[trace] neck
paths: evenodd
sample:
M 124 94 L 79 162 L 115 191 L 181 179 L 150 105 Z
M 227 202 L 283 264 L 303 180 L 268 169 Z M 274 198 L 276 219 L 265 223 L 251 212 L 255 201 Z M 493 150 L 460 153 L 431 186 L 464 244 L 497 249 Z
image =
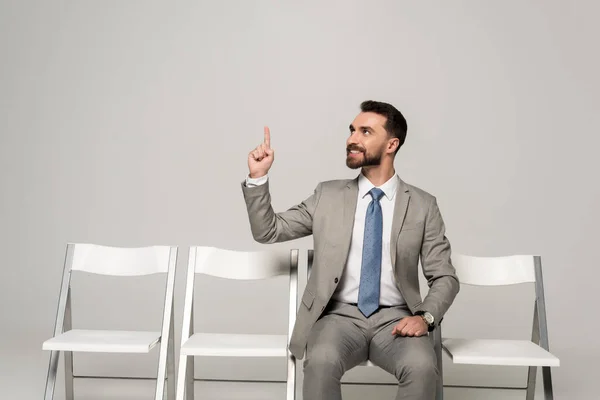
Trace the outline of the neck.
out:
M 374 186 L 378 187 L 382 185 L 390 179 L 395 174 L 395 170 L 392 164 L 388 166 L 382 164 L 377 166 L 362 167 L 362 173 Z

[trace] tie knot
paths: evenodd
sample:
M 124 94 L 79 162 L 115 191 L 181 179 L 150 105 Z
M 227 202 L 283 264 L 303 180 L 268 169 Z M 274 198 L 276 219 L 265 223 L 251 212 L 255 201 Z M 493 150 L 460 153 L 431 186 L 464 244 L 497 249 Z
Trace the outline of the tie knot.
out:
M 370 190 L 369 194 L 372 196 L 373 200 L 378 201 L 383 197 L 384 193 L 381 189 L 377 188 L 374 188 Z

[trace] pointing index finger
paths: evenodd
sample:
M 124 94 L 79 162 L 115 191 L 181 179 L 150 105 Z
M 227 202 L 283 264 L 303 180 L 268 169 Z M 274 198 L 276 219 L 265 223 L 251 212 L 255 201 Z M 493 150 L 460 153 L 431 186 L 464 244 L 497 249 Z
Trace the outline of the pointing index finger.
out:
M 264 142 L 268 149 L 269 147 L 270 149 L 270 130 L 268 126 L 265 126 L 264 129 Z

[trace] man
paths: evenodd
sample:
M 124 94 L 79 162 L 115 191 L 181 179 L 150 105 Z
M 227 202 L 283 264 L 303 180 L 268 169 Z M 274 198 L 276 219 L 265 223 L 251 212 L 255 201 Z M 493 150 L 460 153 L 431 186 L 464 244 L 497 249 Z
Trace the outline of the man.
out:
M 361 111 L 351 124 L 346 146 L 346 165 L 353 169 L 361 168 L 360 176 L 352 180 L 337 180 L 319 183 L 313 194 L 300 204 L 280 213 L 274 213 L 269 192 L 268 172 L 274 160 L 274 151 L 270 145 L 270 130 L 265 126 L 264 142 L 248 155 L 249 174 L 242 186 L 254 239 L 261 243 L 283 242 L 312 234 L 314 241 L 314 258 L 312 271 L 303 295 L 290 343 L 290 351 L 300 360 L 305 354 L 303 396 L 305 400 L 341 400 L 340 380 L 345 372 L 368 359 L 397 377 L 399 384 L 397 399 L 434 400 L 438 375 L 434 350 L 427 335 L 441 319 L 452 303 L 459 290 L 459 283 L 451 262 L 451 247 L 445 235 L 445 228 L 435 197 L 402 181 L 395 172 L 393 159 L 406 139 L 407 124 L 402 114 L 390 104 L 366 100 L 361 105 Z M 419 256 L 429 287 L 428 295 L 421 301 L 418 278 Z

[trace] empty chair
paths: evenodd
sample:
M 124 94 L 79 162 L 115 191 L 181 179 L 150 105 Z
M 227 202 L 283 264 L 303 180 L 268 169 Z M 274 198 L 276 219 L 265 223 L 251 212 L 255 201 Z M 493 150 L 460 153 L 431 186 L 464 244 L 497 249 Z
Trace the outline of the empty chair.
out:
M 292 250 L 282 258 L 281 252 L 247 252 L 228 250 L 211 247 L 190 247 L 187 273 L 181 344 L 177 383 L 177 400 L 194 400 L 194 356 L 229 357 L 287 357 L 287 400 L 295 399 L 295 358 L 288 350 L 289 339 L 295 322 L 297 307 L 297 281 L 298 250 Z M 239 333 L 203 333 L 194 331 L 194 319 L 193 310 L 195 274 L 200 274 L 235 280 L 251 280 L 266 279 L 289 274 L 289 296 L 287 300 L 289 305 L 288 333 L 284 335 L 271 335 Z
M 53 337 L 43 343 L 43 349 L 50 351 L 50 357 L 45 394 L 45 399 L 49 400 L 53 398 L 60 353 L 64 352 L 65 368 L 66 400 L 74 400 L 73 379 L 73 352 L 120 353 L 149 353 L 154 347 L 159 346 L 155 400 L 163 400 L 166 378 L 168 383 L 168 399 L 175 399 L 173 321 L 173 296 L 177 247 L 159 246 L 136 248 L 120 248 L 89 244 L 68 244 L 67 249 Z M 166 275 L 166 288 L 163 295 L 164 299 L 162 313 L 161 330 L 157 332 L 73 329 L 71 315 L 71 276 L 73 271 L 116 276 L 137 276 L 161 273 Z M 93 376 L 77 376 L 84 378 L 98 378 Z
M 461 284 L 483 286 L 496 286 L 529 283 L 535 284 L 535 300 L 532 333 L 531 340 L 503 340 L 452 338 L 444 338 L 442 342 L 443 348 L 452 359 L 454 364 L 466 364 L 508 366 L 529 366 L 526 400 L 533 400 L 535 393 L 535 386 L 537 367 L 542 367 L 544 393 L 546 400 L 553 399 L 553 394 L 551 376 L 551 367 L 559 367 L 559 359 L 549 352 L 549 348 L 541 260 L 540 256 L 515 256 L 486 258 L 469 256 L 457 254 L 451 257 Z

